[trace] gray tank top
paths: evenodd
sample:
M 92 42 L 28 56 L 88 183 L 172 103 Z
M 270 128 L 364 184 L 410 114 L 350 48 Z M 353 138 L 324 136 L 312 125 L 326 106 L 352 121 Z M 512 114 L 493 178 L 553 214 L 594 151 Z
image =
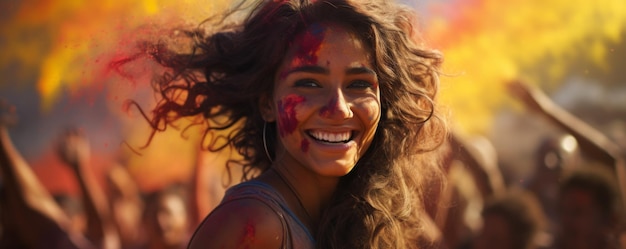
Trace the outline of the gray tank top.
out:
M 288 249 L 294 248 L 311 249 L 315 248 L 315 241 L 306 227 L 295 215 L 289 208 L 286 202 L 283 198 L 274 188 L 267 184 L 259 181 L 251 180 L 253 181 L 244 182 L 230 188 L 226 192 L 220 206 L 232 201 L 242 199 L 254 199 L 260 201 L 269 207 L 280 217 L 283 228 L 283 239 L 281 248 Z

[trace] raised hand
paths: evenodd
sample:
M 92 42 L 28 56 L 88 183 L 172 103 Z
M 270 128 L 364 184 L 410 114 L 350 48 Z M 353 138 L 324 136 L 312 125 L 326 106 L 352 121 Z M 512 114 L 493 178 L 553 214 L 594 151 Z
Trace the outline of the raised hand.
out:
M 88 139 L 84 135 L 81 131 L 75 128 L 69 128 L 59 136 L 57 144 L 57 152 L 60 158 L 71 167 L 76 170 L 87 162 L 90 156 L 90 148 Z

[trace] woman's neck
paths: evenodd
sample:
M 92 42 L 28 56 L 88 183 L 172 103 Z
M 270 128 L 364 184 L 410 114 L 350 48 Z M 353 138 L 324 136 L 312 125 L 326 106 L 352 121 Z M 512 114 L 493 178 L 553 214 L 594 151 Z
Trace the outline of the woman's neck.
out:
M 289 207 L 308 228 L 314 234 L 322 212 L 330 201 L 338 183 L 339 177 L 329 177 L 321 176 L 297 163 L 291 163 L 277 160 L 273 164 L 271 169 L 258 178 L 276 188 L 287 202 Z

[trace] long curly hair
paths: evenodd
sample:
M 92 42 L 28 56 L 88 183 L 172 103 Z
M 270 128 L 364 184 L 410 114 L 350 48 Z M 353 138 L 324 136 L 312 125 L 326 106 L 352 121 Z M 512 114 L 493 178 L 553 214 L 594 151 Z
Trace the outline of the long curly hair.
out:
M 261 100 L 271 96 L 277 71 L 295 37 L 313 24 L 322 22 L 339 24 L 351 30 L 368 47 L 380 83 L 382 115 L 372 144 L 351 173 L 342 177 L 330 206 L 323 212 L 316 238 L 318 248 L 414 248 L 421 239 L 423 213 L 421 189 L 426 180 L 437 174 L 438 158 L 433 151 L 443 142 L 446 132 L 445 120 L 439 115 L 435 100 L 439 83 L 438 77 L 442 56 L 439 52 L 423 48 L 414 24 L 416 19 L 411 9 L 382 0 L 281 0 L 255 2 L 251 8 L 246 1 L 223 16 L 208 20 L 197 29 L 185 30 L 185 34 L 195 41 L 191 53 L 178 53 L 159 43 L 154 50 L 159 52 L 152 55 L 155 60 L 170 69 L 154 82 L 161 99 L 149 120 L 155 131 L 162 130 L 182 118 L 202 117 L 199 122 L 207 123 L 202 145 L 215 152 L 232 145 L 244 159 L 236 162 L 243 166 L 245 181 L 255 176 L 251 173 L 267 170 L 271 163 L 263 150 L 263 121 L 259 105 Z M 249 14 L 241 23 L 227 21 L 239 18 L 242 11 Z M 267 138 L 274 138 L 277 132 L 274 128 L 268 130 Z M 222 137 L 214 135 L 219 131 L 228 131 Z

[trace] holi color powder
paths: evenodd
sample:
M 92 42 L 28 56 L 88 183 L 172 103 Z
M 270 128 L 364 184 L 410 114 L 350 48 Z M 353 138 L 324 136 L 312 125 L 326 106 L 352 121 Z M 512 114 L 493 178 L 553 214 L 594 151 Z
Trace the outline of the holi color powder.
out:
M 321 47 L 322 42 L 324 39 L 324 34 L 325 28 L 318 24 L 312 24 L 309 29 L 304 32 L 304 33 L 297 36 L 293 44 L 296 48 L 291 61 L 291 67 L 296 67 L 304 65 L 317 65 L 318 59 L 318 53 Z M 291 71 L 288 69 L 281 72 L 279 78 L 284 80 Z M 327 66 L 331 64 L 327 61 Z
M 317 54 L 319 50 L 324 39 L 324 33 L 325 29 L 324 26 L 317 24 L 312 24 L 310 28 L 301 35 L 295 40 L 296 44 L 298 47 L 294 56 L 301 64 L 308 65 L 316 65 L 318 61 L 318 57 Z
M 307 151 L 308 153 L 310 143 L 309 142 L 308 140 L 302 140 L 301 144 L 301 148 L 302 152 L 306 153 Z
M 296 128 L 298 124 L 298 121 L 296 117 L 296 112 L 295 107 L 299 104 L 305 101 L 304 97 L 296 95 L 288 95 L 277 103 L 278 108 L 279 112 L 278 127 L 280 136 L 283 137 L 293 132 Z
M 337 97 L 333 97 L 326 106 L 322 107 L 319 112 L 319 115 L 323 117 L 327 118 L 334 114 L 337 109 L 338 98 Z
M 245 227 L 244 236 L 242 240 L 242 244 L 246 244 L 246 248 L 255 241 L 255 227 L 252 220 L 248 220 Z

